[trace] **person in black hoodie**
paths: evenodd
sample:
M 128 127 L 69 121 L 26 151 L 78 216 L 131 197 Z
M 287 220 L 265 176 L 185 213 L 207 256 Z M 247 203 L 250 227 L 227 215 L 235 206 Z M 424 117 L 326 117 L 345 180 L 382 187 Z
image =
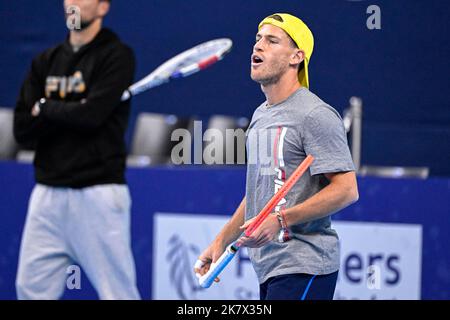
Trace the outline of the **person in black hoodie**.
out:
M 66 41 L 45 51 L 33 60 L 30 71 L 22 86 L 15 110 L 14 125 L 14 135 L 19 143 L 33 145 L 35 149 L 34 163 L 36 184 L 31 194 L 26 221 L 22 237 L 16 283 L 18 299 L 59 299 L 64 292 L 67 275 L 74 265 L 82 266 L 101 299 L 140 299 L 136 284 L 135 266 L 130 243 L 130 215 L 131 199 L 124 175 L 126 158 L 126 150 L 124 138 L 130 111 L 129 101 L 121 102 L 121 94 L 133 81 L 135 62 L 133 51 L 119 40 L 115 33 L 101 26 L 103 18 L 109 11 L 110 0 L 64 0 L 66 13 L 75 5 L 81 14 L 81 23 L 70 30 Z

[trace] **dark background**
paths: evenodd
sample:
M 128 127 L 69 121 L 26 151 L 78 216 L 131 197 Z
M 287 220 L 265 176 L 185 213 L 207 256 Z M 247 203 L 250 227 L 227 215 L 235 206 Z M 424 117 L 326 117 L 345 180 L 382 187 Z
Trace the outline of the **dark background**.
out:
M 234 42 L 234 49 L 224 60 L 207 70 L 188 78 L 170 83 L 143 94 L 133 100 L 133 113 L 127 138 L 130 142 L 136 114 L 143 111 L 205 117 L 214 114 L 222 114 L 251 117 L 253 110 L 265 99 L 258 86 L 249 78 L 250 56 L 258 22 L 264 17 L 275 12 L 288 12 L 302 17 L 315 35 L 315 46 L 310 65 L 311 90 L 342 113 L 352 95 L 361 97 L 364 103 L 362 165 L 417 166 L 429 166 L 433 175 L 450 175 L 450 98 L 448 93 L 450 68 L 449 22 L 450 6 L 448 1 L 440 0 L 351 1 L 347 0 L 248 0 L 244 1 L 168 0 L 114 0 L 105 24 L 115 30 L 135 51 L 137 59 L 136 80 L 147 74 L 161 63 L 177 53 L 204 41 L 219 37 L 230 37 Z M 62 1 L 43 1 L 20 0 L 0 2 L 0 57 L 1 65 L 0 92 L 0 105 L 12 107 L 33 56 L 64 39 L 67 32 L 63 15 Z M 381 30 L 370 30 L 366 27 L 367 7 L 374 4 L 381 8 Z

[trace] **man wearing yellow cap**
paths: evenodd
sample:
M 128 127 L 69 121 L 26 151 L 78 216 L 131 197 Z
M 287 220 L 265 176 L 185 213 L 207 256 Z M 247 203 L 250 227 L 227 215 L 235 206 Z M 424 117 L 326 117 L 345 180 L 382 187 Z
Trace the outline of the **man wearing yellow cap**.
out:
M 255 111 L 247 135 L 248 164 L 247 169 L 246 195 L 231 219 L 211 244 L 199 257 L 204 267 L 195 269 L 196 273 L 203 274 L 209 269 L 210 263 L 216 261 L 228 244 L 239 238 L 238 243 L 249 248 L 249 254 L 260 284 L 260 296 L 261 300 L 284 299 L 289 300 L 312 299 L 333 299 L 339 267 L 339 243 L 337 233 L 332 229 L 330 215 L 358 200 L 358 192 L 354 166 L 348 146 L 344 127 L 339 113 L 310 91 L 308 69 L 314 42 L 312 33 L 303 21 L 289 14 L 280 13 L 268 16 L 259 25 L 251 61 L 251 78 L 260 84 L 266 99 Z M 239 236 L 308 154 L 314 155 L 315 160 L 303 177 L 296 183 L 286 197 L 279 202 L 273 214 L 268 216 L 262 225 L 249 237 Z

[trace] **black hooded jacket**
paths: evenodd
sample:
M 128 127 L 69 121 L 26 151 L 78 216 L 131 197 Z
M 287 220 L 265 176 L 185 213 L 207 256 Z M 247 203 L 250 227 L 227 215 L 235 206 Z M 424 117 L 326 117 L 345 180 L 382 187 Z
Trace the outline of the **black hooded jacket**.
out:
M 102 29 L 93 40 L 75 52 L 67 39 L 61 44 L 45 51 L 33 60 L 30 72 L 23 84 L 15 109 L 14 134 L 18 142 L 24 144 L 33 144 L 36 152 L 34 161 L 36 182 L 51 186 L 78 188 L 101 184 L 115 183 L 125 184 L 125 174 L 126 148 L 124 138 L 130 111 L 130 102 L 120 102 L 121 94 L 133 81 L 135 63 L 133 51 L 121 42 L 113 32 L 107 29 Z M 43 97 L 47 98 L 38 117 L 31 117 L 31 110 L 35 102 Z

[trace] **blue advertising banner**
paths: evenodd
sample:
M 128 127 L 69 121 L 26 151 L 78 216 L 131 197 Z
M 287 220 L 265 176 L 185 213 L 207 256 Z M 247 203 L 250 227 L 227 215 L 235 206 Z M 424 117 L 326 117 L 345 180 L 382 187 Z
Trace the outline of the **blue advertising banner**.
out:
M 418 293 L 410 298 L 433 299 L 450 299 L 450 252 L 447 245 L 450 241 L 450 222 L 448 218 L 450 211 L 450 180 L 433 178 L 425 180 L 407 179 L 385 179 L 361 176 L 358 180 L 360 195 L 359 201 L 335 215 L 336 228 L 341 234 L 342 261 L 338 285 L 342 287 L 339 298 L 374 298 L 359 293 L 362 286 L 366 286 L 367 267 L 377 261 L 383 274 L 381 286 L 390 285 L 392 296 L 386 296 L 378 294 L 375 298 L 383 299 L 392 297 L 397 283 Z M 157 251 L 166 244 L 155 242 L 157 229 L 165 224 L 155 226 L 154 221 L 163 222 L 172 216 L 166 213 L 177 213 L 204 220 L 211 219 L 210 223 L 222 223 L 232 214 L 244 195 L 245 167 L 218 167 L 190 166 L 186 167 L 160 167 L 140 169 L 128 169 L 127 176 L 132 198 L 132 243 L 136 264 L 138 287 L 144 299 L 160 298 L 164 296 L 151 296 L 158 284 L 153 282 L 152 273 L 156 267 Z M 21 235 L 26 214 L 28 199 L 34 183 L 32 166 L 10 162 L 0 162 L 0 213 L 1 217 L 0 232 L 0 299 L 15 299 L 15 278 Z M 80 289 L 67 289 L 64 298 L 69 299 L 97 299 L 96 293 L 83 273 Z M 199 236 L 205 239 L 215 236 L 205 229 L 189 238 L 171 239 L 171 244 L 181 239 L 191 244 Z M 189 226 L 181 218 L 177 229 Z M 355 238 L 366 240 L 356 242 Z

